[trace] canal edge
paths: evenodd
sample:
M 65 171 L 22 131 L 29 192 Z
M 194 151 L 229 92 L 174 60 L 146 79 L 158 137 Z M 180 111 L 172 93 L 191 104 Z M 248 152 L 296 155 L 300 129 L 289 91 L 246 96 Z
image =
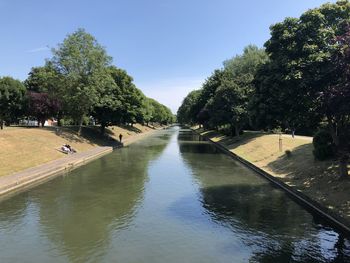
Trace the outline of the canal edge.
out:
M 10 198 L 15 195 L 35 187 L 51 180 L 58 176 L 66 174 L 90 162 L 100 158 L 116 150 L 130 145 L 153 134 L 159 130 L 168 128 L 170 126 L 164 126 L 164 127 L 151 130 L 147 132 L 139 134 L 128 139 L 120 146 L 101 146 L 63 158 L 61 158 L 33 167 L 14 173 L 6 175 L 0 177 L 0 201 Z
M 7 199 L 19 193 L 32 188 L 48 181 L 60 175 L 62 175 L 101 157 L 112 152 L 114 147 L 106 147 L 96 147 L 90 150 L 79 153 L 63 158 L 57 159 L 47 163 L 42 164 L 38 166 L 32 167 L 16 173 L 10 174 L 0 177 L 0 201 Z
M 316 201 L 304 194 L 290 186 L 286 184 L 277 178 L 236 154 L 232 152 L 228 149 L 219 143 L 212 140 L 206 136 L 201 134 L 194 129 L 191 128 L 192 131 L 201 136 L 214 145 L 220 150 L 232 158 L 238 161 L 245 166 L 249 168 L 270 182 L 277 187 L 281 189 L 287 193 L 291 197 L 301 205 L 305 208 L 320 216 L 322 218 L 328 223 L 335 228 L 344 233 L 348 236 L 350 236 L 350 226 L 348 222 L 344 219 L 328 209 Z

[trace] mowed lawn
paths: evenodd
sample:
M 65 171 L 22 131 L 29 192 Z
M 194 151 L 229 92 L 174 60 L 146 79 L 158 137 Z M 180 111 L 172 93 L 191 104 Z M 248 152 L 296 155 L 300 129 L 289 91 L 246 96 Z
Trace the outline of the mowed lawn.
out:
M 308 195 L 313 199 L 318 201 L 330 209 L 339 213 L 350 222 L 350 190 L 350 180 L 340 180 L 338 174 L 338 166 L 336 160 L 320 161 L 315 160 L 312 152 L 313 148 L 311 137 L 300 136 L 282 135 L 282 151 L 279 151 L 279 135 L 256 132 L 246 132 L 238 138 L 225 136 L 213 131 L 201 132 L 214 141 L 220 143 L 234 153 L 249 161 L 293 187 Z M 286 150 L 291 151 L 291 155 L 287 157 Z
M 78 136 L 77 131 L 77 127 L 65 127 L 57 129 L 53 127 L 47 127 L 41 128 L 35 127 L 31 128 L 17 127 L 5 127 L 4 130 L 0 130 L 0 176 L 10 174 L 60 158 L 68 156 L 58 150 L 62 145 L 68 143 L 79 152 L 85 151 L 97 146 L 111 145 L 111 141 L 100 135 L 97 127 L 84 128 L 82 136 Z M 123 127 L 114 126 L 106 129 L 106 133 L 117 139 L 120 133 L 123 134 L 123 140 L 140 133 L 142 133 L 152 129 L 151 128 L 137 124 L 132 127 L 127 126 Z

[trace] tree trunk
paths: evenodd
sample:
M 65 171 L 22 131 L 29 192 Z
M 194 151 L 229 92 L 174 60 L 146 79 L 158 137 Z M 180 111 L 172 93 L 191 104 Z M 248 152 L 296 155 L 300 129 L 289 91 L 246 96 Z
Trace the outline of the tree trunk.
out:
M 332 124 L 331 118 L 328 117 L 328 124 L 329 130 L 331 134 L 339 162 L 339 176 L 343 179 L 347 178 L 348 176 L 348 168 L 349 156 L 347 151 L 346 142 L 342 141 L 344 140 L 344 136 L 339 136 L 339 132 L 337 129 L 339 126 L 339 122 L 333 123 Z
M 58 127 L 62 126 L 61 120 L 62 118 L 61 119 L 61 114 L 62 113 L 58 112 L 57 117 L 57 126 L 60 126 Z
M 1 118 L 0 121 L 0 129 L 3 130 L 4 122 Z
M 344 155 L 340 157 L 339 162 L 339 171 L 340 177 L 345 179 L 346 178 L 348 177 L 348 164 L 349 158 L 345 153 Z
M 106 123 L 105 122 L 101 122 L 100 131 L 103 136 L 105 132 Z
M 79 121 L 79 122 L 78 136 L 81 136 L 82 130 L 83 120 L 83 116 L 82 116 Z
M 235 135 L 236 137 L 240 136 L 240 128 L 237 126 L 235 126 Z

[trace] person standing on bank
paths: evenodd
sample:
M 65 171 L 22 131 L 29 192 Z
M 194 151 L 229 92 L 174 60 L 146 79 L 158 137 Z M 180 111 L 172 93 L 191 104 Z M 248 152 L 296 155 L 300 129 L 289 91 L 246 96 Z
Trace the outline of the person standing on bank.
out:
M 122 139 L 123 135 L 121 133 L 119 136 L 120 144 L 122 141 Z

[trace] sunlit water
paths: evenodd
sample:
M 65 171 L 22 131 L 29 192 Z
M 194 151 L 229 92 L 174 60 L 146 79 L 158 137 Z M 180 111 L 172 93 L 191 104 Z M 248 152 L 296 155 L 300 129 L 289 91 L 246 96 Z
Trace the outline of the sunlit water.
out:
M 194 262 L 202 263 L 209 262 L 350 262 L 350 242 L 331 228 L 322 226 L 319 220 L 306 211 L 282 192 L 229 157 L 217 151 L 213 145 L 203 141 L 189 130 L 181 130 L 177 127 L 161 131 L 131 146 L 114 152 L 72 172 L 0 203 L 0 262 L 147 262 L 151 263 Z

